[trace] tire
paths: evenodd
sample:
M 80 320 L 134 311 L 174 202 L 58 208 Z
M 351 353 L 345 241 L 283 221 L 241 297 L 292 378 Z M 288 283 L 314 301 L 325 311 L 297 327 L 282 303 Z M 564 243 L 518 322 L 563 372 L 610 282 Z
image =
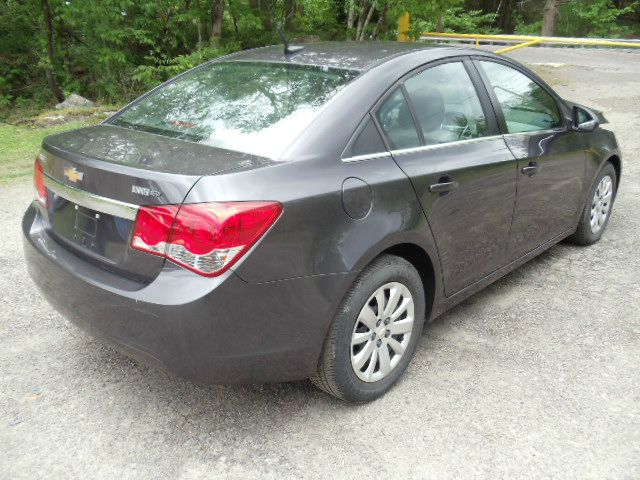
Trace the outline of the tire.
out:
M 606 162 L 597 176 L 589 191 L 589 195 L 586 201 L 575 233 L 568 237 L 568 241 L 575 244 L 585 246 L 594 244 L 602 237 L 610 218 L 617 191 L 617 177 L 615 169 L 610 162 Z M 610 196 L 606 204 L 606 213 L 603 218 L 599 217 L 601 221 L 598 222 L 597 229 L 592 228 L 592 219 L 593 221 L 592 209 L 600 207 L 599 212 L 604 208 L 604 203 L 598 204 L 602 193 L 599 189 L 603 181 L 606 182 L 605 177 L 609 177 L 610 185 Z
M 425 295 L 420 275 L 411 263 L 400 257 L 385 254 L 376 259 L 362 271 L 344 298 L 330 327 L 324 343 L 316 374 L 310 379 L 316 386 L 335 397 L 352 402 L 368 402 L 380 397 L 390 389 L 400 377 L 409 363 L 421 334 L 425 318 Z M 383 309 L 379 309 L 379 297 L 384 304 Z M 395 351 L 404 349 L 399 356 Z M 369 358 L 358 368 L 364 358 Z M 352 338 L 357 343 L 352 345 Z

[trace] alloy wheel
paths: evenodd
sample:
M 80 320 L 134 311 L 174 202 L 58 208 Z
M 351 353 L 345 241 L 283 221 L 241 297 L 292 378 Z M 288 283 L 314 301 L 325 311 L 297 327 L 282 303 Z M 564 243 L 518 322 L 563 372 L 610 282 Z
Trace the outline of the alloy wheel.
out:
M 398 364 L 409 343 L 414 323 L 414 300 L 408 288 L 399 282 L 390 282 L 377 289 L 370 297 L 360 312 L 354 327 L 351 340 L 351 363 L 354 371 L 358 378 L 365 382 L 374 382 L 379 381 L 386 377 Z
M 606 221 L 610 211 L 613 192 L 613 184 L 611 176 L 607 175 L 602 178 L 597 187 L 592 201 L 590 223 L 592 233 L 597 234 L 603 227 Z

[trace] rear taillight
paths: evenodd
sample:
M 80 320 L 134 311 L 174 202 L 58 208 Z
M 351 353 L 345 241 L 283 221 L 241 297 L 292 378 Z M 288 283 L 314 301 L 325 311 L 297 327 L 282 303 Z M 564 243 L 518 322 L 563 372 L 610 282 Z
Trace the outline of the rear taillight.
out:
M 34 166 L 34 170 L 33 179 L 35 191 L 35 198 L 44 208 L 48 207 L 48 199 L 47 190 L 45 185 L 44 170 L 43 166 L 39 158 L 36 158 Z
M 274 223 L 282 213 L 282 204 L 275 202 L 218 202 L 197 204 L 141 207 L 138 213 L 131 242 L 132 248 L 165 257 L 182 266 L 204 276 L 217 276 L 227 270 L 245 254 L 251 247 Z

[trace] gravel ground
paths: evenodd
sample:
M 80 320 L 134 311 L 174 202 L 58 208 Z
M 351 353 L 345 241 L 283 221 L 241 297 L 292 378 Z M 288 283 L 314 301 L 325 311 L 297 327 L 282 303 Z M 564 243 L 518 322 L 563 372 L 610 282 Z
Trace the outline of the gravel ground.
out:
M 0 228 L 4 233 L 0 260 L 0 478 L 132 478 L 360 478 L 375 476 L 382 478 L 640 478 L 640 164 L 636 161 L 640 153 L 640 58 L 638 54 L 564 49 L 529 49 L 513 52 L 513 56 L 536 66 L 564 96 L 605 111 L 621 144 L 625 162 L 622 186 L 606 236 L 590 249 L 560 244 L 426 327 L 414 360 L 398 386 L 378 402 L 352 407 L 322 394 L 307 382 L 249 387 L 197 386 L 141 365 L 109 349 L 76 329 L 41 300 L 26 273 L 22 255 L 19 222 L 32 193 L 27 183 L 0 186 Z

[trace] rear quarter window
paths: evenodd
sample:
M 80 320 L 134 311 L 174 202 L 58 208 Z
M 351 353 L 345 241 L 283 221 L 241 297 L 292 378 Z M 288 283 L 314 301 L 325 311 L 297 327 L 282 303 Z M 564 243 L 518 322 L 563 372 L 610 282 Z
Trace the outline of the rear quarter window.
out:
M 386 152 L 386 148 L 378 130 L 372 120 L 368 115 L 363 125 L 356 133 L 354 138 L 345 150 L 343 158 L 355 157 L 365 155 L 369 155 Z

